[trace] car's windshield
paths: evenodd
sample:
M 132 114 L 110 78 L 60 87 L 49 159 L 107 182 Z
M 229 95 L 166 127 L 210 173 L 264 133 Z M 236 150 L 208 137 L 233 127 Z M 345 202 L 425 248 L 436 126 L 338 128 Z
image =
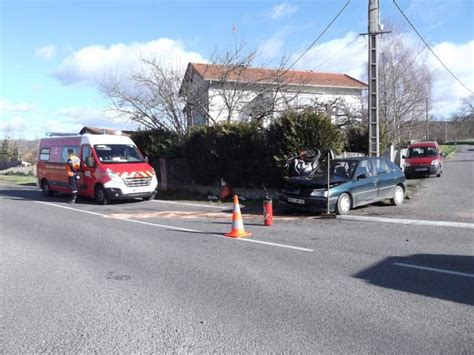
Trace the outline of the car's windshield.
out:
M 336 160 L 332 160 L 330 166 L 330 176 L 333 178 L 346 179 L 350 179 L 353 175 L 355 169 L 357 165 L 357 160 L 348 160 L 338 159 Z M 327 176 L 327 161 L 323 161 L 314 175 L 315 177 L 326 178 Z
M 408 149 L 407 158 L 426 157 L 430 157 L 435 156 L 437 155 L 436 148 L 434 147 L 417 147 L 415 148 L 413 147 Z
M 132 163 L 143 162 L 145 161 L 143 157 L 135 145 L 129 144 L 101 144 L 94 146 L 99 160 L 104 163 Z

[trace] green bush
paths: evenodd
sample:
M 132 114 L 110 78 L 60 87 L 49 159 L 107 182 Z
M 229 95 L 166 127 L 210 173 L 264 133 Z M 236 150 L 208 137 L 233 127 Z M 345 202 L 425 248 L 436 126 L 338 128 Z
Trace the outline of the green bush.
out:
M 143 154 L 150 157 L 159 157 L 172 156 L 176 155 L 176 150 L 179 146 L 178 141 L 178 137 L 176 133 L 170 131 L 159 129 L 154 130 L 140 131 L 133 133 L 131 137 L 132 139 Z
M 139 138 L 136 142 L 143 152 L 153 158 L 165 155 L 174 158 L 186 158 L 191 172 L 191 180 L 198 184 L 207 185 L 215 185 L 222 178 L 235 187 L 255 187 L 259 188 L 263 185 L 270 187 L 276 187 L 280 185 L 285 172 L 284 164 L 287 159 L 297 154 L 304 149 L 317 147 L 322 150 L 330 148 L 337 152 L 342 150 L 344 143 L 344 136 L 338 128 L 332 125 L 330 119 L 316 112 L 308 111 L 300 113 L 289 112 L 273 122 L 269 127 L 265 128 L 253 123 L 228 123 L 211 126 L 196 127 L 189 132 L 181 142 L 167 132 L 156 132 L 147 137 L 147 133 L 140 133 Z
M 368 131 L 367 127 L 357 126 L 355 127 L 350 127 L 346 132 L 346 143 L 345 150 L 349 152 L 355 152 L 367 154 L 368 152 Z
M 308 110 L 300 113 L 294 112 L 288 112 L 275 121 L 268 129 L 267 136 L 268 147 L 272 154 L 275 166 L 276 175 L 273 180 L 273 185 L 278 185 L 286 173 L 285 164 L 288 159 L 294 156 L 304 149 L 317 148 L 321 150 L 331 149 L 338 154 L 342 150 L 344 143 L 344 137 L 341 131 L 331 123 L 330 119 L 320 113 Z
M 286 113 L 274 122 L 269 128 L 267 134 L 269 144 L 276 160 L 279 161 L 286 159 L 306 148 L 332 149 L 336 152 L 340 152 L 343 148 L 344 138 L 341 131 L 331 123 L 331 120 L 320 113 L 312 111 L 306 111 L 301 113 L 291 112 Z
M 184 141 L 181 147 L 183 157 L 186 158 L 191 169 L 192 175 L 192 180 L 199 184 L 209 185 L 215 183 L 218 178 L 218 158 L 216 148 L 215 131 L 215 127 L 200 127 L 195 129 L 185 137 Z
M 188 160 L 196 182 L 200 184 L 214 184 L 222 178 L 233 186 L 249 186 L 262 184 L 262 172 L 252 167 L 265 158 L 266 151 L 264 135 L 262 129 L 257 124 L 235 123 L 224 123 L 226 124 L 195 128 L 187 135 L 181 150 L 184 157 Z

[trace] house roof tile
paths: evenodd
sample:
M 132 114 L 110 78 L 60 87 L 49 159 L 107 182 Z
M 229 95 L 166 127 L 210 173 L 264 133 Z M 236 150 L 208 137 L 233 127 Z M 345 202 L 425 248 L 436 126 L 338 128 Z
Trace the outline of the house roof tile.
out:
M 225 65 L 196 63 L 189 63 L 205 80 L 214 80 L 219 81 L 224 79 L 230 81 L 254 82 L 259 83 L 273 83 L 280 81 L 286 84 L 331 87 L 338 87 L 362 89 L 367 89 L 367 85 L 364 83 L 346 74 L 336 73 L 330 73 L 307 71 L 302 71 L 290 70 L 281 74 L 281 71 L 275 69 L 255 68 L 244 68 L 240 71 Z

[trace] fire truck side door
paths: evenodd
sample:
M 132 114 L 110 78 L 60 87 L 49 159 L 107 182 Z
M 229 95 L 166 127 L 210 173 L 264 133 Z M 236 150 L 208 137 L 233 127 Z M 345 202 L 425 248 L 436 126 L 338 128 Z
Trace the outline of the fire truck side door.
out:
M 95 159 L 92 152 L 91 146 L 87 145 L 82 145 L 81 150 L 81 169 L 82 171 L 78 186 L 80 191 L 83 195 L 87 195 L 92 196 L 94 187 L 94 176 L 96 168 L 96 164 Z

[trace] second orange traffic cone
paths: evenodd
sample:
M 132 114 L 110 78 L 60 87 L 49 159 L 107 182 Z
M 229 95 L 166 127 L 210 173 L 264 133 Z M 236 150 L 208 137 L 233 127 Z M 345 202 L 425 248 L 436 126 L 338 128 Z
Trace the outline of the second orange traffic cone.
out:
M 233 202 L 232 228 L 229 233 L 225 233 L 225 236 L 235 238 L 247 237 L 251 235 L 251 233 L 245 232 L 242 217 L 239 204 L 238 197 L 237 195 L 234 195 Z

